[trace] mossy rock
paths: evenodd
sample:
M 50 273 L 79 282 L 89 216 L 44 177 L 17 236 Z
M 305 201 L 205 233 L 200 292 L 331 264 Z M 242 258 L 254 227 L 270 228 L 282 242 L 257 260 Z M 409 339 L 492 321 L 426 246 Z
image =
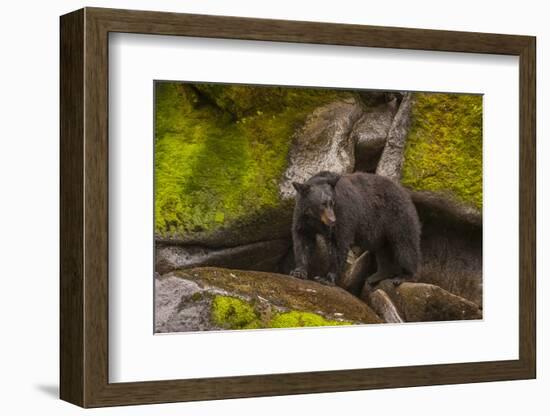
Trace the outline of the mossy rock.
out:
M 323 148 L 317 139 L 324 135 L 331 139 L 337 131 L 343 136 L 349 135 L 346 129 L 351 128 L 363 113 L 356 92 L 319 89 L 158 82 L 155 87 L 155 229 L 157 240 L 179 244 L 201 244 L 213 247 L 235 245 L 288 236 L 293 201 L 281 197 L 281 192 L 287 197 L 292 194 L 291 180 L 303 179 L 320 169 L 348 171 L 354 167 L 352 138 L 340 146 L 347 154 L 345 163 L 327 158 L 310 160 L 311 173 L 305 165 L 312 148 Z M 417 93 L 414 97 L 411 128 L 407 140 L 402 182 L 413 189 L 445 192 L 460 200 L 480 209 L 482 198 L 482 96 L 475 95 Z M 343 112 L 350 116 L 335 124 L 331 118 L 341 117 Z M 291 151 L 296 144 L 300 149 Z
M 352 323 L 348 321 L 336 320 L 328 320 L 321 315 L 309 312 L 293 311 L 276 314 L 270 323 L 270 327 L 275 328 L 288 328 L 303 327 L 326 326 L 332 326 L 351 325 Z
M 318 89 L 266 87 L 232 86 L 216 84 L 189 84 L 170 82 L 158 82 L 155 87 L 155 232 L 158 240 L 186 243 L 201 243 L 212 246 L 231 245 L 281 237 L 281 230 L 288 234 L 292 201 L 283 201 L 280 196 L 279 182 L 288 162 L 288 154 L 295 133 L 304 123 L 306 117 L 319 107 L 339 99 L 351 97 L 351 92 Z
M 212 319 L 215 324 L 223 328 L 232 329 L 256 329 L 261 327 L 261 320 L 253 305 L 241 299 L 229 296 L 221 296 L 219 295 L 214 297 L 212 301 L 211 312 Z
M 248 329 L 323 326 L 381 323 L 380 318 L 362 301 L 340 288 L 325 286 L 312 281 L 307 281 L 280 274 L 208 267 L 176 271 L 156 279 L 155 303 L 156 307 L 156 332 L 174 332 L 225 329 Z
M 213 299 L 211 309 L 211 314 L 213 322 L 218 326 L 225 329 L 248 329 L 271 328 L 292 328 L 303 327 L 332 326 L 351 325 L 353 322 L 342 320 L 330 320 L 317 313 L 298 311 L 280 312 L 272 311 L 269 317 L 265 318 L 265 312 L 261 310 L 257 310 L 258 306 L 253 302 L 249 302 L 236 297 L 216 295 Z M 266 305 L 262 305 L 265 311 Z
M 480 210 L 482 206 L 482 168 L 483 164 L 482 153 L 482 96 L 473 94 L 414 93 L 413 97 L 412 122 L 406 142 L 402 180 L 403 184 L 415 190 L 432 191 L 445 194 Z
M 229 268 L 264 271 L 272 271 L 277 270 L 282 261 L 288 253 L 291 243 L 288 238 L 275 240 L 262 241 L 257 243 L 240 245 L 235 247 L 219 248 L 209 248 L 192 246 L 168 245 L 158 245 L 155 250 L 155 271 L 161 274 L 165 274 L 173 270 L 206 266 L 216 266 Z

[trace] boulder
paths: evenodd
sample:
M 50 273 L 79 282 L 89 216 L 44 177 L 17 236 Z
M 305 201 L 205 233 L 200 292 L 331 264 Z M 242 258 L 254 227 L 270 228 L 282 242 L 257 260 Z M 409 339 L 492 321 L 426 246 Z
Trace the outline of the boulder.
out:
M 482 319 L 482 311 L 475 303 L 446 291 L 438 286 L 422 283 L 404 282 L 398 285 L 390 279 L 378 283 L 377 289 L 382 289 L 389 297 L 406 322 L 437 321 L 465 320 Z
M 382 323 L 381 319 L 375 314 L 369 306 L 341 288 L 322 285 L 313 281 L 297 279 L 289 276 L 271 273 L 207 267 L 175 271 L 155 278 L 155 332 L 175 332 L 226 329 L 249 329 L 312 326 L 327 326 Z
M 368 303 L 379 316 L 387 323 L 400 323 L 404 322 L 397 309 L 385 291 L 378 289 L 369 294 Z
M 360 255 L 355 257 L 354 251 L 350 251 L 348 255 L 348 263 L 344 273 L 337 283 L 340 287 L 357 296 L 361 293 L 363 287 L 366 283 L 366 278 L 372 270 L 373 266 L 373 261 L 371 256 L 367 250 Z
M 385 146 L 388 135 L 396 110 L 397 104 L 397 100 L 395 99 L 386 104 L 383 104 L 368 110 L 362 116 L 354 126 L 350 137 L 356 142 L 355 153 L 355 170 L 374 173 L 383 150 Z
M 192 247 L 196 246 L 210 248 L 226 248 L 266 241 L 281 239 L 286 239 L 290 237 L 292 218 L 292 212 L 294 204 L 294 200 L 286 200 L 279 202 L 276 206 L 265 208 L 259 213 L 252 212 L 246 217 L 219 226 L 211 230 L 197 231 L 186 234 L 175 234 L 170 236 L 155 234 L 155 240 L 158 244 L 168 246 L 179 246 Z
M 397 180 L 401 179 L 402 170 L 404 158 L 405 144 L 409 131 L 411 120 L 412 97 L 411 93 L 405 93 L 388 132 L 388 137 L 383 151 L 376 169 L 376 174 L 388 177 Z
M 353 171 L 355 163 L 355 140 L 350 134 L 355 124 L 363 113 L 364 109 L 359 100 L 354 97 L 350 97 L 333 102 L 316 109 L 313 113 L 308 116 L 302 128 L 295 133 L 288 157 L 288 166 L 283 174 L 280 186 L 280 193 L 283 198 L 292 198 L 296 194 L 291 182 L 303 182 L 319 172 L 325 170 L 340 173 L 349 173 Z
M 158 273 L 163 274 L 177 269 L 190 268 L 201 266 L 219 266 L 240 269 L 264 271 L 270 271 L 277 270 L 282 259 L 288 251 L 290 244 L 289 239 L 279 239 L 275 240 L 265 241 L 233 247 L 223 248 L 212 248 L 197 246 L 165 246 L 161 245 L 156 248 L 155 264 L 155 268 Z
M 203 298 L 201 294 L 202 290 L 200 286 L 194 281 L 168 276 L 168 277 L 155 277 L 155 332 L 160 333 L 171 332 L 194 331 L 201 331 L 215 329 L 223 329 L 218 327 L 212 322 L 210 310 L 211 299 Z M 181 303 L 186 307 L 180 308 Z

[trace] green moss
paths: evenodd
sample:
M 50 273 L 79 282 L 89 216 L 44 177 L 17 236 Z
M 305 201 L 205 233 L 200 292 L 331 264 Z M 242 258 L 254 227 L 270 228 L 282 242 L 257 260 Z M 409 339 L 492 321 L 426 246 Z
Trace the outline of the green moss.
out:
M 225 329 L 244 329 L 277 328 L 312 327 L 321 326 L 332 326 L 351 325 L 351 322 L 343 321 L 329 320 L 320 315 L 311 312 L 293 311 L 275 314 L 269 322 L 262 322 L 260 315 L 252 304 L 238 298 L 227 296 L 215 296 L 212 302 L 211 318 L 214 324 Z
M 190 233 L 213 230 L 273 208 L 279 205 L 278 180 L 286 167 L 287 156 L 293 133 L 314 108 L 349 93 L 315 89 L 233 86 L 206 84 L 189 84 L 160 82 L 155 87 L 155 229 L 158 234 L 186 235 Z
M 212 306 L 212 321 L 218 326 L 228 329 L 253 329 L 258 328 L 262 325 L 259 317 L 252 306 L 246 302 L 237 298 L 226 296 L 217 296 L 213 299 Z
M 203 299 L 203 295 L 202 292 L 196 292 L 191 295 L 191 301 L 196 302 L 197 302 Z
M 328 320 L 317 314 L 309 312 L 295 311 L 291 311 L 285 313 L 277 314 L 270 323 L 270 327 L 275 328 L 311 327 L 320 326 L 332 326 L 349 325 L 352 323 L 344 321 Z
M 418 93 L 414 98 L 414 104 L 412 112 L 412 123 L 407 140 L 402 180 L 403 184 L 417 190 L 426 190 L 440 192 L 449 192 L 462 201 L 481 209 L 482 205 L 482 95 Z

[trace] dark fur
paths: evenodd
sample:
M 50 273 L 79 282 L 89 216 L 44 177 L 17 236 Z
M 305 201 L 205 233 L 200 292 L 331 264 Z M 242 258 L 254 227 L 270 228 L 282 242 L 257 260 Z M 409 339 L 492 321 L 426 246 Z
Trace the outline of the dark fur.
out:
M 385 279 L 395 277 L 413 277 L 417 272 L 421 262 L 420 241 L 420 224 L 416 210 L 407 191 L 398 184 L 385 177 L 360 172 L 341 176 L 328 172 L 321 172 L 302 184 L 294 183 L 297 193 L 292 229 L 296 267 L 290 274 L 298 277 L 307 278 L 314 249 L 316 234 L 324 237 L 330 250 L 331 266 L 325 282 L 333 285 L 343 273 L 348 250 L 354 245 L 375 254 L 378 270 L 366 279 L 372 284 Z M 335 222 L 329 225 L 321 221 L 321 214 L 326 211 L 332 205 Z

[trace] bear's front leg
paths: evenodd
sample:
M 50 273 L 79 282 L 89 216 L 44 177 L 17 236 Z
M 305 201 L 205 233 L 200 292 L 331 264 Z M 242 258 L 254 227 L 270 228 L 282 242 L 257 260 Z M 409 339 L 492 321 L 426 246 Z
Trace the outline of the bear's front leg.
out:
M 349 249 L 349 244 L 344 244 L 340 245 L 336 244 L 335 246 L 334 244 L 330 253 L 330 264 L 329 271 L 324 279 L 326 284 L 332 285 L 336 285 L 339 278 L 343 275 L 345 268 L 346 260 Z
M 331 257 L 331 265 L 330 270 L 327 274 L 325 279 L 329 285 L 336 285 L 339 278 L 343 275 L 345 267 L 346 260 L 348 249 L 344 248 L 337 248 L 333 251 L 333 255 Z
M 335 247 L 335 243 L 331 235 L 322 235 L 323 241 L 326 248 L 326 252 L 328 261 L 328 270 L 326 275 L 322 276 L 323 275 L 314 276 L 312 280 L 325 285 L 332 286 L 336 284 L 337 279 L 336 268 L 334 265 Z
M 344 273 L 348 253 L 354 239 L 354 230 L 350 227 L 341 226 L 337 227 L 336 232 L 334 236 L 331 240 L 330 249 L 330 263 L 329 272 L 326 277 L 326 280 L 335 286 Z
M 291 276 L 307 280 L 308 276 L 309 265 L 315 248 L 315 240 L 309 237 L 304 235 L 298 231 L 294 230 L 293 233 L 293 246 L 295 261 L 295 268 L 290 273 Z

